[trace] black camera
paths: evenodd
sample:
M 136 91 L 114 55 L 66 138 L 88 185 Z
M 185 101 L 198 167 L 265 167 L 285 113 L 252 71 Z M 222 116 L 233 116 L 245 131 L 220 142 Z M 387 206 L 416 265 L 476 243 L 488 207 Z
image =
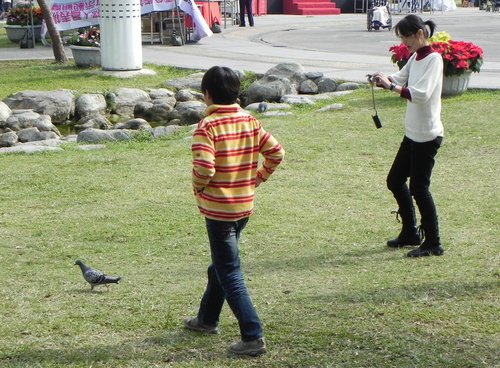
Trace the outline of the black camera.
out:
M 381 124 L 380 118 L 379 118 L 377 113 L 374 114 L 376 115 L 372 115 L 372 118 L 375 125 L 377 129 L 381 128 L 382 126 L 382 122 Z
M 375 83 L 377 78 L 375 78 L 373 74 L 368 74 L 366 75 L 367 79 L 371 85 L 372 98 L 373 102 L 373 106 L 375 113 L 376 114 L 372 115 L 372 119 L 377 129 L 381 128 L 382 124 L 380 118 L 378 117 L 378 113 L 375 105 L 374 86 L 374 81 Z

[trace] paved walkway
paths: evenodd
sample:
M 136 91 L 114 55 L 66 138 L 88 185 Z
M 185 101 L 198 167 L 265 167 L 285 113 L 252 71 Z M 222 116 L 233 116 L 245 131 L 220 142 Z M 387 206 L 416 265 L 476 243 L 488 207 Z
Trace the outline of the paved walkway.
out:
M 392 73 L 397 69 L 390 61 L 389 46 L 399 43 L 393 32 L 387 30 L 367 32 L 366 27 L 366 14 L 343 14 L 339 16 L 308 16 L 272 15 L 256 17 L 256 27 L 245 27 L 229 26 L 220 33 L 195 43 L 179 47 L 143 44 L 143 62 L 190 68 L 206 69 L 214 65 L 225 65 L 236 69 L 263 72 L 280 62 L 296 62 L 302 64 L 306 71 L 320 71 L 331 78 L 353 81 L 365 81 L 365 74 L 377 71 Z M 480 73 L 472 75 L 470 87 L 500 89 L 500 48 L 498 44 L 500 13 L 480 11 L 476 8 L 459 8 L 455 11 L 426 13 L 421 16 L 425 19 L 433 19 L 436 23 L 439 31 L 448 31 L 453 39 L 473 42 L 483 48 L 485 61 Z M 0 60 L 15 59 L 49 59 L 53 57 L 51 48 L 38 47 L 34 49 L 0 49 Z M 406 14 L 393 14 L 394 24 Z

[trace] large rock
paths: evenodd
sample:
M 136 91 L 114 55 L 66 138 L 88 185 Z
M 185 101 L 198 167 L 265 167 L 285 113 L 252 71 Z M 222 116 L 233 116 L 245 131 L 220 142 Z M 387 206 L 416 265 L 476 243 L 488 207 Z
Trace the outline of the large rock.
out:
M 126 141 L 132 139 L 134 135 L 138 134 L 140 131 L 133 130 L 119 129 L 105 130 L 101 130 L 89 128 L 79 133 L 77 138 L 77 142 L 96 143 L 110 141 Z
M 359 83 L 351 82 L 346 82 L 339 85 L 338 86 L 336 90 L 337 91 L 346 91 L 358 89 L 360 86 L 360 84 Z
M 107 106 L 105 98 L 102 94 L 84 94 L 77 98 L 75 105 L 75 116 L 77 120 L 81 118 L 90 115 L 94 115 L 98 114 L 105 113 Z
M 1 148 L 0 149 L 0 154 L 5 153 L 24 153 L 31 154 L 40 152 L 53 151 L 62 151 L 62 148 L 58 147 L 46 146 L 38 146 L 30 144 L 25 144 L 23 145 L 16 145 L 11 147 Z
M 10 147 L 15 145 L 18 141 L 18 137 L 16 133 L 14 132 L 5 132 L 7 133 L 0 134 L 0 147 Z
M 11 114 L 11 110 L 7 104 L 6 104 L 2 101 L 0 101 L 0 123 L 4 122 L 8 119 Z
M 281 98 L 281 103 L 286 103 L 292 105 L 313 105 L 314 101 L 310 98 L 308 96 L 302 95 L 286 95 Z
M 150 129 L 151 127 L 149 123 L 145 120 L 140 118 L 135 118 L 121 123 L 115 124 L 114 129 L 131 129 L 135 130 L 144 129 Z
M 33 124 L 34 127 L 38 128 L 38 130 L 42 132 L 43 131 L 51 132 L 55 133 L 58 137 L 61 137 L 61 134 L 58 129 L 51 121 L 51 117 L 48 115 L 40 115 L 39 117 Z
M 176 102 L 195 101 L 199 101 L 204 102 L 204 95 L 198 92 L 192 90 L 186 89 L 181 89 L 183 90 L 179 90 L 175 95 Z
M 343 104 L 338 103 L 334 103 L 323 107 L 317 110 L 317 112 L 327 112 L 339 110 L 343 109 Z
M 301 82 L 307 79 L 305 72 L 301 64 L 294 63 L 281 63 L 268 70 L 265 74 L 265 76 L 275 76 L 279 78 L 284 78 L 288 79 L 293 86 L 299 86 Z
M 56 90 L 54 91 L 25 91 L 19 92 L 10 97 L 7 98 L 3 101 L 8 105 L 11 110 L 26 109 L 30 109 L 40 114 L 49 115 L 54 123 L 60 123 L 71 118 L 74 114 L 74 96 L 72 92 L 67 90 Z
M 314 72 L 306 72 L 305 75 L 308 79 L 314 80 L 315 82 L 324 76 L 325 75 L 321 72 L 317 72 L 318 71 Z
M 162 99 L 171 97 L 175 97 L 175 92 L 174 92 L 168 89 L 160 88 L 158 89 L 151 89 L 149 90 L 149 94 L 150 98 L 154 100 L 157 99 Z
M 141 102 L 135 106 L 134 113 L 134 118 L 142 118 L 150 122 L 156 122 L 167 123 L 169 119 L 170 113 L 174 108 L 175 104 L 175 98 L 174 100 L 174 104 L 169 103 L 163 99 L 157 99 L 152 102 Z
M 290 82 L 287 78 L 283 78 L 271 75 L 272 76 L 266 76 L 257 81 L 253 82 L 248 89 L 247 99 L 247 103 L 250 104 L 257 102 L 265 101 L 272 102 L 280 102 L 282 96 L 288 94 L 295 92 L 292 88 Z
M 205 110 L 207 106 L 203 103 L 198 101 L 187 101 L 178 103 L 174 109 L 169 115 L 169 120 L 179 119 L 181 125 L 189 125 L 197 123 L 204 117 Z
M 186 77 L 167 80 L 165 83 L 166 87 L 171 88 L 178 90 L 185 89 L 193 89 L 201 91 L 201 81 L 205 73 L 201 72 L 199 73 L 195 73 L 191 75 Z
M 146 101 L 148 102 L 151 101 L 149 94 L 144 91 L 140 89 L 130 88 L 121 88 L 115 91 L 113 103 L 114 103 L 114 112 L 120 115 L 125 116 L 133 116 L 135 107 L 138 103 Z
M 48 131 L 39 131 L 37 127 L 33 127 L 29 128 L 23 129 L 17 132 L 18 140 L 21 142 L 29 142 L 45 140 L 50 139 L 57 139 L 58 137 L 54 132 Z
M 113 125 L 103 116 L 98 114 L 96 115 L 89 115 L 82 118 L 75 124 L 75 128 L 77 132 L 87 129 L 91 128 L 105 130 L 113 129 Z
M 292 106 L 290 104 L 280 103 L 267 103 L 263 102 L 261 106 L 261 103 L 254 103 L 246 106 L 245 109 L 249 111 L 259 111 L 259 105 L 261 110 L 261 112 L 273 110 L 291 109 Z
M 337 84 L 333 79 L 329 78 L 320 78 L 320 79 L 316 81 L 316 83 L 318 87 L 318 93 L 327 93 L 336 91 L 337 87 Z
M 312 80 L 308 79 L 301 82 L 298 89 L 298 92 L 304 94 L 314 94 L 318 93 L 318 86 Z
M 20 109 L 18 110 L 13 110 L 11 115 L 4 123 L 0 123 L 0 127 L 4 128 L 8 128 L 15 131 L 18 131 L 26 128 L 33 127 L 36 122 L 40 117 L 40 115 L 32 110 L 26 109 Z

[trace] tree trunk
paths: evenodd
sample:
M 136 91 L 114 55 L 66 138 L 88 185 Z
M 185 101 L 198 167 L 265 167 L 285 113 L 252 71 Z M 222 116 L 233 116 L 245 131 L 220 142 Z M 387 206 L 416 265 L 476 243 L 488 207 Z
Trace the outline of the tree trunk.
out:
M 52 42 L 52 46 L 55 59 L 56 63 L 67 63 L 68 61 L 60 35 L 56 28 L 54 20 L 51 12 L 46 0 L 37 0 L 38 4 L 43 12 L 44 20 L 46 24 L 48 32 Z

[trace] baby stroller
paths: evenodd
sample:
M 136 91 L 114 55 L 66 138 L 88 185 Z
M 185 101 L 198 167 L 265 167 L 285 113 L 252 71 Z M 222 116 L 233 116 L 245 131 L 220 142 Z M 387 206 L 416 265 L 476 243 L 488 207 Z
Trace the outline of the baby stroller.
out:
M 367 28 L 369 32 L 373 29 L 377 30 L 381 29 L 386 28 L 391 31 L 392 27 L 392 16 L 389 9 L 388 0 L 369 0 L 368 4 L 367 17 Z

